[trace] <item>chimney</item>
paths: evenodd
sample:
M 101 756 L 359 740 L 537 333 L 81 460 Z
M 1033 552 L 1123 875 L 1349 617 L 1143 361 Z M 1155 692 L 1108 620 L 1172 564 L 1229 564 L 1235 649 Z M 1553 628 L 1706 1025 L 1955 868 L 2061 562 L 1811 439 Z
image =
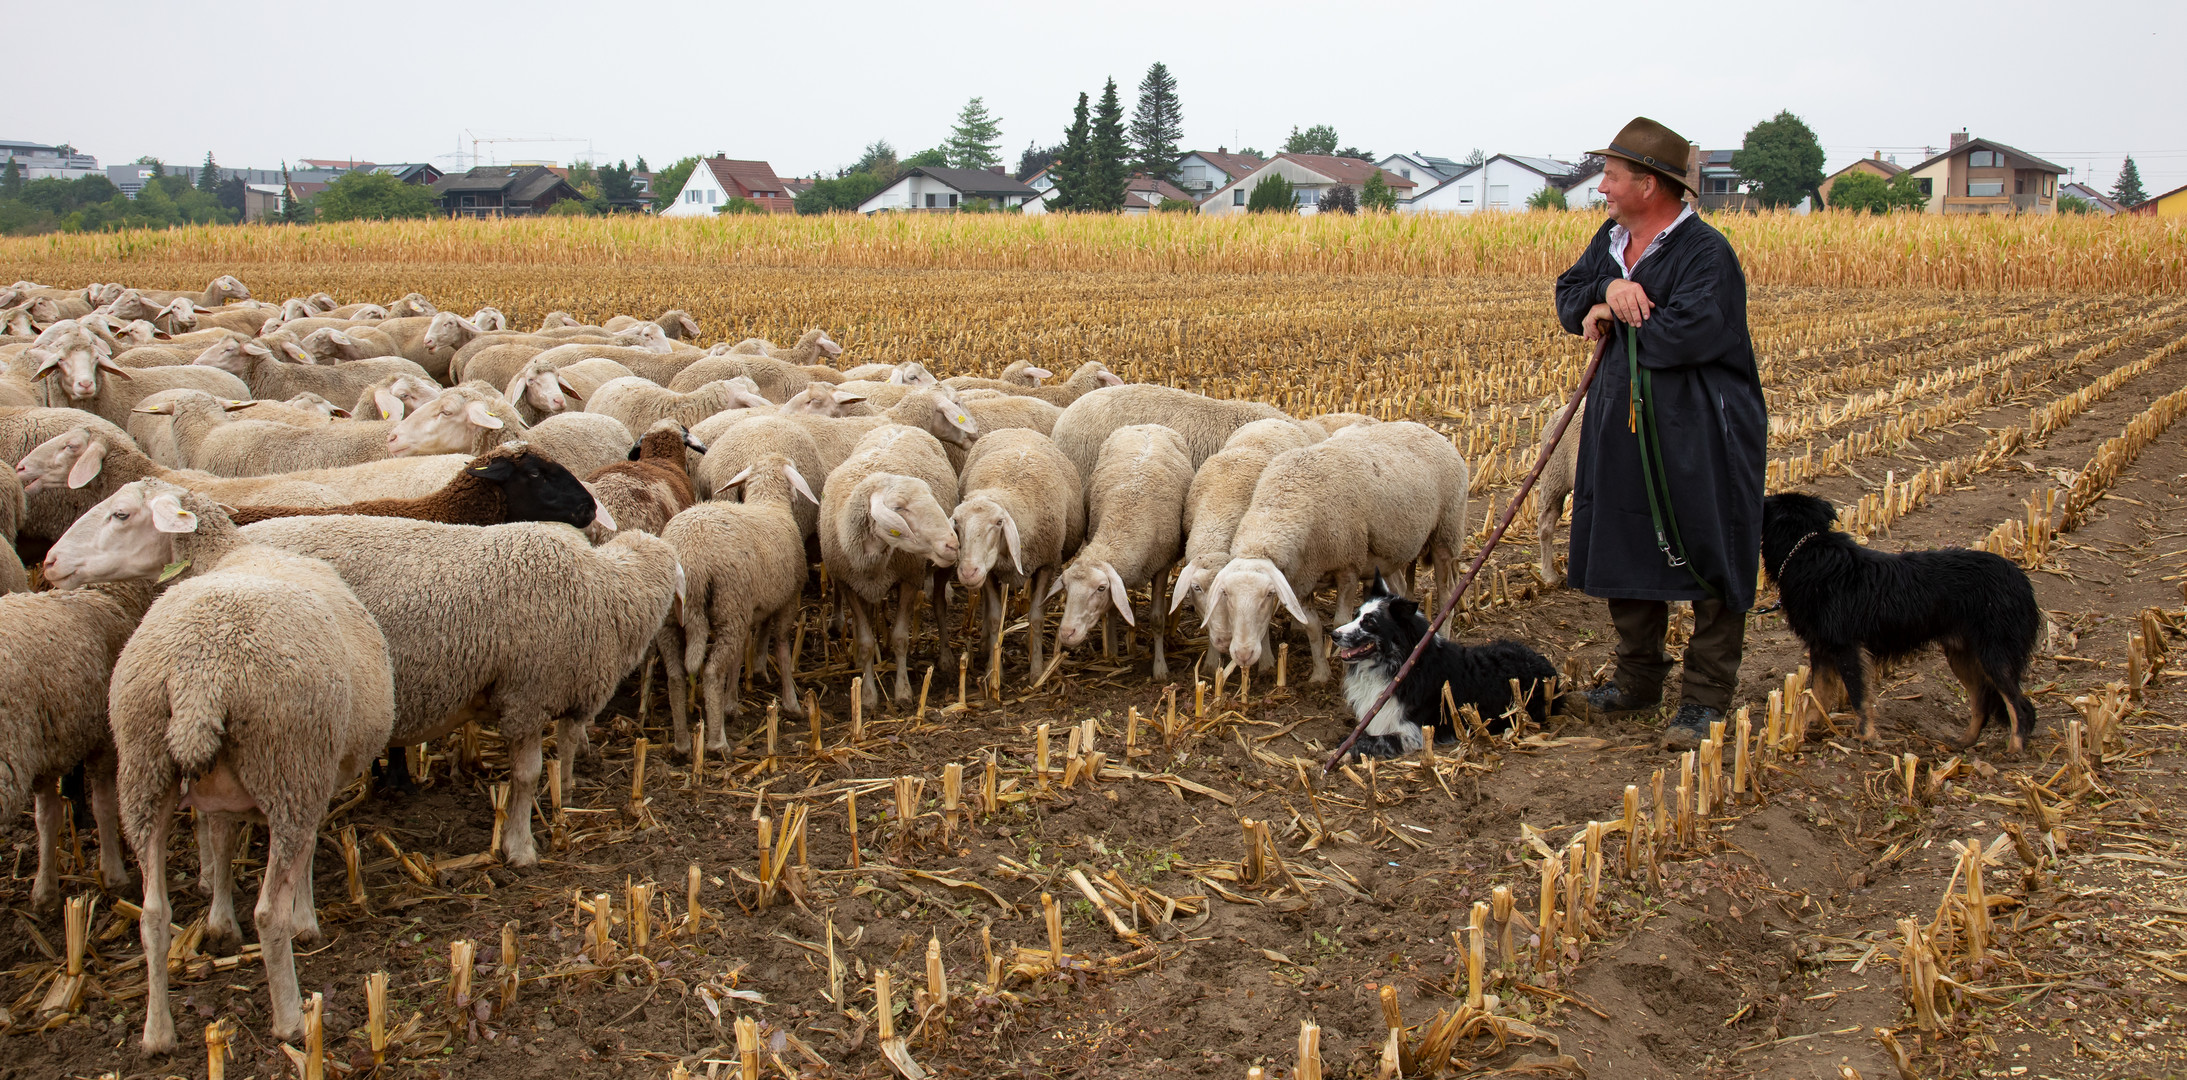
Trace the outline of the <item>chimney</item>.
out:
M 1006 175 L 1005 167 L 1000 165 L 987 166 L 987 171 L 996 175 Z
M 1873 152 L 1874 160 L 1882 161 L 1883 155 L 1882 150 L 1877 150 Z
M 1219 145 L 1218 148 L 1218 154 L 1228 154 L 1227 146 Z
M 1956 148 L 1968 142 L 1969 136 L 1966 130 L 1962 129 L 1961 131 L 1951 134 L 1949 138 L 1949 148 Z

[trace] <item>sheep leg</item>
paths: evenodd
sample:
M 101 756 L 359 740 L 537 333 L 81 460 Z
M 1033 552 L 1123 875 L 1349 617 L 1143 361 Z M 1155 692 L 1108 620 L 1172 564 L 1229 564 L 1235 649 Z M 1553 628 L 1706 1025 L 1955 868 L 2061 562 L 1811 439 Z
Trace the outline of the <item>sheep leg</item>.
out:
M 109 890 L 118 890 L 128 882 L 128 876 L 119 825 L 118 787 L 115 758 L 108 752 L 102 758 L 87 763 L 87 786 L 97 828 L 100 851 L 100 874 L 103 887 Z
M 531 867 L 539 861 L 532 833 L 532 817 L 542 766 L 542 746 L 545 728 L 552 718 L 540 713 L 524 714 L 504 713 L 500 727 L 508 746 L 510 786 L 507 819 L 503 840 L 505 863 L 512 867 Z M 563 771 L 566 791 L 574 756 L 568 740 L 558 737 L 559 766 Z M 573 724 L 582 724 L 575 718 L 569 718 Z
M 855 663 L 862 668 L 862 693 L 863 705 L 870 708 L 878 704 L 877 678 L 875 669 L 878 649 L 870 611 L 864 599 L 848 591 L 841 593 L 848 601 L 854 626 Z
M 1043 669 L 1042 639 L 1045 622 L 1045 598 L 1055 572 L 1052 567 L 1043 567 L 1036 571 L 1031 590 L 1027 594 L 1028 614 L 1027 647 L 1029 659 L 1029 679 L 1037 678 Z
M 671 622 L 656 633 L 654 649 L 660 654 L 664 673 L 665 695 L 668 701 L 673 743 L 676 753 L 687 758 L 691 752 L 689 728 L 689 679 L 683 661 L 683 636 L 675 623 Z
M 307 945 L 316 943 L 322 938 L 317 918 L 314 891 L 314 876 L 312 870 L 313 847 L 307 846 L 303 853 L 300 871 L 293 890 L 292 923 L 294 940 Z
M 65 801 L 49 779 L 37 786 L 34 800 L 37 837 L 38 866 L 32 892 L 32 910 L 41 912 L 50 911 L 59 905 L 58 882 L 59 839 L 65 809 Z
M 724 729 L 726 716 L 741 715 L 741 704 L 738 697 L 740 677 L 745 658 L 748 627 L 733 624 L 721 627 L 710 642 L 702 676 L 704 699 L 706 748 L 709 752 L 724 754 L 729 750 Z
M 308 873 L 311 844 L 315 839 L 315 829 L 303 828 L 301 838 L 292 834 L 302 822 L 270 821 L 266 869 L 254 918 L 271 1001 L 272 1033 L 277 1040 L 300 1041 L 306 1035 L 294 966 L 293 943 L 296 929 L 293 920 L 298 873 Z
M 637 721 L 639 729 L 643 730 L 650 714 L 653 684 L 653 662 L 656 646 L 648 645 L 639 663 L 640 682 Z M 677 750 L 684 751 L 689 748 L 679 737 Z M 672 678 L 669 685 L 675 685 Z M 667 692 L 673 695 L 673 689 Z
M 896 612 L 891 627 L 891 646 L 896 667 L 893 697 L 899 703 L 907 703 L 912 699 L 913 692 L 908 675 L 912 617 L 917 605 L 917 592 L 907 584 L 898 587 Z M 937 611 L 938 631 L 941 637 L 943 655 L 948 656 L 948 642 L 946 616 Z
M 1001 661 L 998 647 L 1007 613 L 1007 598 L 995 576 L 991 574 L 982 587 L 982 621 L 980 639 L 981 651 L 988 660 L 985 679 L 999 685 Z
M 1105 609 L 1101 616 L 1102 634 L 1102 656 L 1104 660 L 1114 659 L 1115 654 L 1115 634 L 1113 622 Z
M 770 622 L 770 631 L 773 637 L 773 651 L 781 685 L 780 714 L 793 718 L 803 718 L 805 714 L 794 681 L 794 659 L 792 655 L 793 627 L 798 616 L 794 602 L 788 610 L 776 614 Z
M 934 606 L 939 642 L 938 666 L 950 677 L 956 674 L 956 655 L 951 644 L 948 614 L 949 573 L 936 569 L 931 575 L 931 602 Z M 907 667 L 904 657 L 899 655 L 899 701 L 907 701 L 911 698 Z M 907 596 L 911 590 L 905 589 Z
M 1153 679 L 1162 680 L 1168 677 L 1165 649 L 1165 644 L 1168 614 L 1164 602 L 1164 597 L 1167 591 L 1164 587 L 1167 571 L 1159 572 L 1150 588 L 1146 619 L 1152 639 L 1153 659 L 1150 674 Z
M 144 1051 L 161 1055 L 174 1049 L 176 1041 L 168 994 L 169 980 L 167 961 L 172 941 L 172 909 L 165 870 L 169 832 L 180 793 L 173 786 L 158 796 L 141 828 L 132 826 L 130 840 L 142 873 L 143 893 L 140 916 L 140 936 L 146 962 L 146 1012 L 142 1041 Z
M 240 945 L 242 934 L 234 910 L 234 861 L 238 849 L 247 839 L 248 821 L 226 814 L 210 814 L 200 811 L 200 843 L 205 844 L 204 865 L 211 878 L 212 894 L 206 917 L 207 923 L 205 938 L 208 944 L 225 949 Z

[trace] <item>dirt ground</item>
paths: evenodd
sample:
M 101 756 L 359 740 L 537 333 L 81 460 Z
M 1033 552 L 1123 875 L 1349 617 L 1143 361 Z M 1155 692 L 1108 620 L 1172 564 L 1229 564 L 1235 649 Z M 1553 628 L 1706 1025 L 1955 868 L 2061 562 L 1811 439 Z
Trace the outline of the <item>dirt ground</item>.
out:
M 841 642 L 822 638 L 816 593 L 798 679 L 821 694 L 820 755 L 803 722 L 783 722 L 771 760 L 760 727 L 767 675 L 732 731 L 740 750 L 699 777 L 670 751 L 658 684 L 642 721 L 637 679 L 601 719 L 542 865 L 520 872 L 489 863 L 410 877 L 391 850 L 445 861 L 490 850 L 499 742 L 439 746 L 421 794 L 370 798 L 328 823 L 316 869 L 325 940 L 298 951 L 301 987 L 324 994 L 329 1076 L 477 1077 L 735 1075 L 738 1018 L 757 1020 L 761 1076 L 886 1076 L 874 976 L 891 975 L 894 1032 L 931 1074 L 972 1077 L 1296 1076 L 1301 1021 L 1318 1023 L 1324 1075 L 1373 1077 L 1387 1032 L 1379 993 L 1388 986 L 1409 1028 L 1466 1002 L 1462 935 L 1472 906 L 1507 886 L 1528 921 L 1539 907 L 1543 844 L 1559 853 L 1591 821 L 1618 821 L 1629 784 L 1652 814 L 1652 775 L 1679 762 L 1654 746 L 1660 715 L 1599 722 L 1557 717 L 1546 730 L 1318 776 L 1350 717 L 1333 685 L 1306 685 L 1302 640 L 1280 690 L 1259 674 L 1244 698 L 1234 683 L 1196 719 L 1191 628 L 1172 633 L 1170 680 L 1151 680 L 1146 646 L 1114 662 L 1082 647 L 1046 685 L 1029 690 L 1021 634 L 1012 635 L 1003 700 L 959 699 L 946 662 L 924 712 L 887 704 L 853 733 Z M 1487 982 L 1507 1037 L 1462 1036 L 1447 1075 L 1565 1077 L 2170 1077 L 2187 1071 L 2178 1018 L 2187 976 L 2187 853 L 2183 577 L 2187 547 L 2187 423 L 2144 447 L 2032 577 L 2054 627 L 2029 676 L 2042 727 L 2017 757 L 1994 729 L 1964 755 L 1950 747 L 1964 716 L 1962 691 L 1935 656 L 1886 674 L 1881 743 L 1862 744 L 1850 717 L 1817 726 L 1798 755 L 1755 765 L 1761 792 L 1716 809 L 1650 873 L 1624 874 L 1622 835 L 1607 841 L 1592 928 L 1551 945 L 1547 971 L 1524 928 L 1508 964 L 1490 923 Z M 27 813 L 0 832 L 12 860 L 0 892 L 11 934 L 0 946 L 0 1078 L 206 1076 L 200 1025 L 233 1019 L 232 1077 L 292 1075 L 289 1057 L 268 1038 L 264 974 L 254 955 L 181 957 L 173 994 L 183 1049 L 159 1060 L 138 1051 L 144 964 L 131 921 L 99 901 L 84 1011 L 50 1020 L 37 1012 L 62 942 L 61 919 L 28 911 L 33 836 Z M 2187 356 L 2168 355 L 2038 439 L 1901 517 L 1870 544 L 1890 551 L 1968 544 L 2017 515 L 2032 492 L 2068 485 L 2107 438 L 2187 380 Z M 1846 506 L 1886 481 L 1976 449 L 1996 431 L 2183 336 L 2165 323 L 1954 423 L 1888 442 L 1804 486 Z M 1994 937 L 1983 961 L 1944 957 L 1952 1015 L 1937 1032 L 1919 1030 L 1901 972 L 1899 919 L 1933 920 L 1955 874 L 1954 840 L 1992 844 L 2011 827 L 2033 841 L 2034 867 L 2009 842 L 1984 870 Z M 1583 677 L 1603 669 L 1612 644 L 1601 602 L 1533 581 L 1531 533 L 1523 520 L 1496 558 L 1505 597 L 1464 613 L 1466 639 L 1516 636 Z M 2171 651 L 2083 792 L 2069 791 L 2063 735 L 2075 698 L 2126 678 L 2127 633 L 2147 608 Z M 1764 701 L 1804 657 L 1778 615 L 1754 615 L 1740 693 L 1760 727 Z M 389 1025 L 401 1036 L 377 1071 L 366 1038 L 365 977 L 387 972 Z M 764 908 L 757 818 L 777 829 L 810 812 Z M 1070 728 L 1091 720 L 1108 767 L 1065 787 Z M 477 943 L 469 1007 L 450 1005 L 450 942 Z M 361 836 L 364 908 L 346 903 L 343 827 Z M 651 941 L 639 951 L 625 884 L 652 882 Z M 950 819 L 940 806 L 945 764 L 962 763 L 966 811 Z M 612 911 L 604 956 L 578 903 L 603 893 Z M 1246 821 L 1265 823 L 1276 857 L 1252 876 Z M 1918 409 L 1914 403 L 1816 433 L 1818 445 Z M 2036 783 L 2057 830 L 2045 845 L 2020 780 Z M 923 781 L 916 818 L 898 819 L 897 777 Z M 97 891 L 89 834 L 67 892 Z M 504 997 L 503 927 L 515 928 L 517 988 Z M 1044 789 L 1034 771 L 1037 727 L 1047 725 L 1052 772 Z M 185 881 L 176 887 L 178 922 L 198 919 L 204 903 Z M 928 999 L 929 944 L 936 941 L 948 1000 Z M 649 740 L 641 808 L 630 808 L 639 737 Z M 1059 911 L 1062 964 L 1051 958 L 1044 895 Z M 1899 780 L 1904 754 L 1919 755 L 1918 797 Z M 695 866 L 703 915 L 689 922 L 685 882 Z M 1877 1035 L 1887 1030 L 1911 1056 L 1902 1074 Z M 990 754 L 1001 805 L 979 806 Z M 2023 362 L 2030 370 L 2085 345 L 2070 341 Z M 1170 686 L 1180 715 L 1172 738 L 1161 731 Z M 255 848 L 238 889 L 256 890 Z M 175 863 L 196 861 L 180 828 Z M 914 669 L 934 661 L 930 627 Z

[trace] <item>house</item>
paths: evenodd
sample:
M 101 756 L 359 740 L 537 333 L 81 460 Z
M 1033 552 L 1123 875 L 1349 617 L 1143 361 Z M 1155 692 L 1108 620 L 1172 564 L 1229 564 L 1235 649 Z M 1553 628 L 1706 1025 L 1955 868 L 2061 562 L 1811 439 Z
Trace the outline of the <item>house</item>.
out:
M 1251 193 L 1266 178 L 1280 175 L 1293 185 L 1295 204 L 1302 215 L 1316 213 L 1323 194 L 1338 186 L 1348 186 L 1357 194 L 1370 176 L 1380 174 L 1387 185 L 1401 200 L 1412 194 L 1419 184 L 1361 159 L 1284 152 L 1201 200 L 1200 212 L 1217 215 L 1246 213 Z
M 2129 214 L 2169 218 L 2187 217 L 2187 185 L 2150 198 L 2126 210 Z
M 1701 151 L 1695 146 L 1696 168 L 1689 169 L 1688 177 L 1696 179 L 1699 208 L 1705 210 L 1758 210 L 1762 204 L 1744 191 L 1744 182 L 1732 164 L 1735 149 Z
M 682 189 L 661 215 L 668 217 L 713 216 L 733 198 L 747 199 L 769 213 L 793 213 L 796 203 L 783 182 L 766 161 L 729 159 L 718 153 L 700 161 L 687 178 Z
M 1951 134 L 1948 149 L 1908 169 L 1928 198 L 1928 211 L 1936 213 L 2054 213 L 2058 181 L 2069 170 L 1994 140 L 1971 138 L 1963 131 Z
M 1040 196 L 1036 190 L 1013 179 L 998 165 L 985 170 L 916 166 L 902 170 L 895 182 L 859 205 L 857 212 L 867 214 L 885 211 L 955 211 L 971 199 L 983 199 L 999 209 L 1015 209 Z
M 1826 206 L 1830 205 L 1830 193 L 1838 179 L 1855 172 L 1866 172 L 1888 182 L 1907 170 L 1892 160 L 1885 159 L 1881 151 L 1875 151 L 1871 157 L 1859 159 L 1826 177 L 1818 187 Z
M 1599 190 L 1603 175 L 1603 164 L 1600 158 L 1583 159 L 1576 173 L 1566 179 L 1565 187 L 1566 207 L 1572 210 L 1587 209 L 1602 206 L 1606 201 Z
M 342 160 L 330 159 L 299 159 L 298 164 L 308 169 L 325 171 L 342 172 L 367 170 L 375 168 L 375 163 L 351 159 Z
M 430 186 L 438 196 L 443 211 L 453 216 L 503 217 L 541 214 L 560 201 L 584 197 L 567 180 L 542 165 L 498 165 L 474 167 L 461 174 L 446 176 Z
M 1190 193 L 1167 181 L 1140 176 L 1134 176 L 1126 181 L 1126 193 L 1121 213 L 1127 216 L 1142 216 L 1158 210 L 1163 201 L 1172 200 L 1189 204 L 1193 202 Z M 1031 215 L 1046 214 L 1058 193 L 1051 182 L 1048 187 L 1023 203 L 1023 212 Z
M 1053 166 L 1041 169 L 1023 182 L 1028 186 L 1037 191 L 1046 192 L 1052 190 L 1054 186 L 1054 181 L 1052 176 Z
M 130 198 L 134 199 L 154 175 L 154 165 L 129 164 L 105 167 L 104 172 L 110 182 Z M 246 184 L 280 184 L 281 170 L 252 169 L 236 169 L 216 167 L 221 180 L 241 179 Z M 196 187 L 202 166 L 194 165 L 182 166 L 164 165 L 159 168 L 164 175 L 183 177 L 191 187 Z
M 1530 201 L 1538 192 L 1551 187 L 1562 189 L 1579 171 L 1579 166 L 1556 159 L 1498 154 L 1445 180 L 1399 204 L 1406 212 L 1441 212 L 1472 213 L 1480 210 L 1519 211 L 1527 209 Z
M 2079 183 L 2067 183 L 2059 187 L 2058 192 L 2061 201 L 2067 197 L 2075 197 L 2089 204 L 2090 212 L 2106 216 L 2116 215 L 2126 209 L 2106 194 Z
M 1426 155 L 1416 152 L 1409 154 L 1391 154 L 1377 163 L 1380 168 L 1426 186 L 1432 186 L 1455 177 L 1470 167 L 1466 164 L 1452 159 Z
M 4 169 L 6 163 L 13 162 L 24 181 L 48 178 L 71 180 L 99 173 L 101 169 L 95 156 L 81 153 L 65 143 L 57 146 L 10 140 L 0 140 L 0 169 Z
M 816 181 L 812 179 L 787 179 L 782 181 L 785 192 L 793 201 L 801 197 L 812 189 Z
M 381 164 L 364 166 L 362 170 L 392 176 L 404 184 L 430 186 L 445 177 L 443 171 L 428 163 L 403 163 L 399 164 Z
M 287 205 L 285 189 L 279 183 L 252 183 L 245 186 L 241 221 L 248 223 L 257 222 L 281 214 Z
M 1230 154 L 1225 146 L 1215 151 L 1190 151 L 1181 156 L 1176 170 L 1177 186 L 1191 194 L 1194 199 L 1203 199 L 1209 194 L 1239 180 L 1265 164 L 1265 160 L 1252 154 Z

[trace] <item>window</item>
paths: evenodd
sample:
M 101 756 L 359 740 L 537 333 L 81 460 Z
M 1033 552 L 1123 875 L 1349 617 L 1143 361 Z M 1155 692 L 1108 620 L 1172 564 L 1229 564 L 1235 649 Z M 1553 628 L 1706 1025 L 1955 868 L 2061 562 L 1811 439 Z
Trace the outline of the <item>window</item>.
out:
M 1312 206 L 1317 207 L 1323 193 L 1320 189 L 1301 189 L 1295 193 L 1295 204 L 1302 206 Z
M 1409 168 L 1401 167 L 1399 171 L 1402 177 L 1409 180 L 1413 178 L 1412 170 Z
M 2003 180 L 1984 180 L 1982 181 L 1970 181 L 1967 185 L 1967 193 L 1969 197 L 1994 197 L 2002 195 L 2003 187 Z
M 2014 191 L 2015 195 L 2025 195 L 2024 179 L 2016 178 L 2014 182 Z
M 1490 185 L 1489 190 L 1488 205 L 1492 208 L 1506 207 L 1509 203 L 1509 185 Z
M 1243 206 L 1246 202 L 1246 191 L 1242 188 L 1233 188 L 1233 194 L 1232 205 L 1237 206 Z
M 1919 192 L 1926 197 L 1933 195 L 1933 178 L 1918 178 L 1916 182 Z
M 1976 168 L 2002 167 L 2004 163 L 2002 154 L 1998 151 L 1979 150 L 1971 152 L 1968 156 L 1968 166 Z
M 937 206 L 937 196 L 933 193 L 929 193 L 925 195 L 924 207 L 929 208 L 933 208 Z
M 952 208 L 958 207 L 959 194 L 953 193 L 948 194 L 948 201 L 947 205 Z
M 1183 168 L 1182 175 L 1185 180 L 1194 182 L 1205 180 L 1205 167 L 1200 165 L 1190 165 Z
M 2043 193 L 2045 197 L 2054 196 L 2054 177 L 2045 177 L 2043 184 Z

